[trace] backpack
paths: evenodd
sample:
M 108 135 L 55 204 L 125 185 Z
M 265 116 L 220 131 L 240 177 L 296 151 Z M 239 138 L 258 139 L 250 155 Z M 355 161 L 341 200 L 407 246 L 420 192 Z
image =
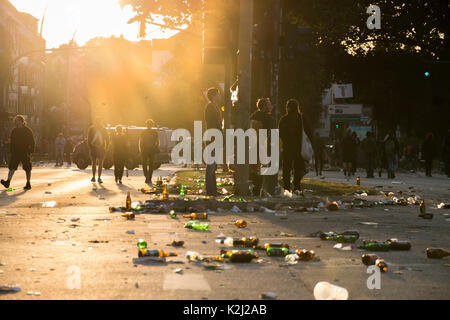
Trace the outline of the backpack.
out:
M 386 154 L 395 154 L 395 141 L 391 139 L 390 139 L 386 142 L 385 146 L 385 150 Z

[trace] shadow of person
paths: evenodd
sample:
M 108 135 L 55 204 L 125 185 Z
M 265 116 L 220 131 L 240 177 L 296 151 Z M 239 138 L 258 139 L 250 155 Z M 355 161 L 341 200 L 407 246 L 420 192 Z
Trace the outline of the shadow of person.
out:
M 22 191 L 18 193 L 8 194 L 12 192 L 12 191 L 3 190 L 0 194 L 0 198 L 3 205 L 4 206 L 10 205 L 18 200 L 17 198 L 25 194 L 25 193 L 30 190 L 22 190 Z

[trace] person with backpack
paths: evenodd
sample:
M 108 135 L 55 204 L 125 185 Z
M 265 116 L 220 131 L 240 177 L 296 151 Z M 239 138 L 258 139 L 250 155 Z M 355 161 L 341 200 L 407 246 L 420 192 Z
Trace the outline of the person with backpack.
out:
M 55 140 L 56 159 L 56 163 L 55 166 L 63 166 L 64 156 L 64 149 L 66 142 L 62 132 L 60 133 L 59 133 Z
M 399 144 L 395 136 L 394 132 L 391 132 L 387 137 L 384 143 L 384 151 L 387 159 L 388 165 L 388 179 L 394 179 L 395 177 L 395 173 L 398 167 L 398 160 Z
M 314 153 L 314 162 L 315 166 L 316 176 L 322 176 L 323 163 L 324 159 L 325 144 L 318 132 L 316 132 L 315 139 L 314 148 L 315 146 Z
M 159 153 L 159 149 L 160 145 L 159 138 L 157 131 L 153 129 L 155 123 L 152 119 L 148 119 L 146 122 L 147 129 L 141 134 L 139 141 L 139 150 L 141 154 L 142 161 L 143 173 L 145 177 L 145 183 L 152 185 L 152 178 L 154 167 L 154 162 L 155 156 Z

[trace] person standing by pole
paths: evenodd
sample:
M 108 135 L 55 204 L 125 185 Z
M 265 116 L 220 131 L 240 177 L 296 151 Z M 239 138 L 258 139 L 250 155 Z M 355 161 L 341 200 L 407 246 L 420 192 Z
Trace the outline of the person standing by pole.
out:
M 9 164 L 8 180 L 1 180 L 1 184 L 6 188 L 9 188 L 12 178 L 20 163 L 22 164 L 22 167 L 26 174 L 26 179 L 27 181 L 24 190 L 28 190 L 32 188 L 30 183 L 32 166 L 31 159 L 31 155 L 35 149 L 35 139 L 32 130 L 27 125 L 23 116 L 17 115 L 14 120 L 15 128 L 11 131 L 10 146 L 11 158 Z
M 103 127 L 100 119 L 96 119 L 93 125 L 89 128 L 88 135 L 88 144 L 90 152 L 92 163 L 92 172 L 93 176 L 90 182 L 95 182 L 96 166 L 98 162 L 98 182 L 103 183 L 101 178 L 103 163 L 107 148 L 109 144 L 109 137 L 106 129 Z
M 287 100 L 286 109 L 286 114 L 280 119 L 279 126 L 279 133 L 283 146 L 283 182 L 285 190 L 291 190 L 291 175 L 292 167 L 294 170 L 294 188 L 293 193 L 300 196 L 303 195 L 301 189 L 301 180 L 305 173 L 305 162 L 301 155 L 302 145 L 302 135 L 304 130 L 307 135 L 311 137 L 309 128 L 303 121 L 303 116 L 301 112 L 300 106 L 298 101 L 294 99 Z
M 270 156 L 271 152 L 271 135 L 269 134 L 270 130 L 276 128 L 276 123 L 275 119 L 272 115 L 273 106 L 269 98 L 263 98 L 258 100 L 257 105 L 257 110 L 249 117 L 253 122 L 252 128 L 256 130 L 258 139 L 258 147 L 259 145 L 259 130 L 262 129 L 268 130 L 267 140 L 266 142 L 268 155 Z M 253 192 L 253 196 L 259 196 L 263 193 L 268 193 L 272 196 L 275 192 L 275 188 L 277 179 L 277 175 L 265 175 L 261 176 L 260 172 L 261 166 L 259 162 L 255 165 L 250 165 L 251 173 L 251 179 L 254 185 Z
M 207 93 L 207 97 L 209 101 L 205 109 L 205 120 L 207 129 L 211 129 L 213 128 L 222 131 L 222 114 L 219 108 L 220 94 L 219 90 L 216 88 L 210 88 Z M 207 164 L 206 169 L 205 178 L 206 196 L 217 196 L 217 192 L 216 177 L 215 172 L 217 169 L 217 163 Z
M 159 153 L 159 147 L 160 145 L 158 133 L 153 129 L 155 123 L 151 118 L 146 121 L 147 128 L 141 135 L 139 141 L 139 148 L 141 155 L 142 161 L 143 173 L 145 177 L 145 183 L 152 185 L 152 178 L 154 166 L 154 159 L 157 153 Z

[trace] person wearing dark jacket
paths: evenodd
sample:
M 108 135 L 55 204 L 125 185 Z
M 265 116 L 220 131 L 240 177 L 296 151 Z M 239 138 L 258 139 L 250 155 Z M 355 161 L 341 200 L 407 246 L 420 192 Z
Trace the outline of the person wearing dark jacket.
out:
M 216 88 L 210 88 L 207 93 L 207 97 L 209 101 L 205 109 L 205 120 L 207 129 L 217 129 L 222 131 L 222 113 L 219 107 L 220 95 L 220 91 Z M 215 171 L 217 170 L 217 163 L 207 164 L 206 167 L 205 178 L 206 196 L 217 196 L 217 192 L 216 179 Z
M 8 180 L 1 180 L 1 183 L 5 188 L 9 188 L 12 178 L 20 163 L 22 164 L 22 167 L 26 174 L 27 183 L 23 190 L 27 190 L 31 189 L 31 182 L 30 184 L 32 166 L 31 159 L 31 155 L 35 150 L 35 139 L 32 130 L 27 125 L 23 116 L 17 115 L 14 120 L 15 126 L 11 133 L 10 144 L 10 150 L 11 156 L 9 164 Z
M 128 149 L 127 136 L 123 132 L 123 127 L 119 124 L 116 128 L 116 133 L 112 135 L 113 157 L 114 170 L 115 180 L 116 183 L 122 184 L 122 180 L 124 169 L 124 167 L 128 157 Z
M 285 190 L 291 190 L 291 174 L 292 166 L 294 169 L 294 193 L 298 195 L 302 195 L 301 186 L 301 180 L 306 172 L 304 160 L 301 155 L 302 145 L 302 133 L 304 129 L 307 136 L 312 137 L 311 131 L 308 127 L 307 122 L 303 122 L 303 118 L 298 101 L 294 99 L 290 99 L 286 105 L 286 115 L 281 118 L 279 124 L 279 134 L 282 142 L 283 152 L 283 181 Z
M 362 143 L 362 147 L 364 154 L 366 166 L 366 170 L 367 178 L 374 178 L 374 172 L 377 154 L 377 144 L 371 132 L 367 132 L 366 134 L 366 138 L 364 139 Z
M 151 118 L 146 121 L 147 128 L 141 135 L 139 141 L 139 149 L 141 154 L 142 160 L 143 173 L 145 177 L 145 183 L 152 185 L 152 178 L 154 167 L 154 161 L 156 156 L 159 152 L 160 143 L 158 133 L 152 128 L 155 126 L 155 122 Z
M 256 130 L 258 139 L 258 148 L 259 146 L 259 130 L 263 129 L 267 130 L 276 129 L 276 122 L 271 113 L 273 108 L 269 98 L 263 98 L 258 100 L 257 105 L 257 110 L 250 116 L 250 120 L 252 120 L 252 128 Z M 268 193 L 274 196 L 277 177 L 277 175 L 260 175 L 261 164 L 258 161 L 258 164 L 250 165 L 250 179 L 252 180 L 254 187 L 252 191 L 254 196 L 259 196 L 267 192 Z M 271 136 L 269 131 L 267 135 L 267 148 L 268 156 L 270 156 L 271 149 Z
M 431 173 L 432 169 L 432 163 L 436 155 L 436 146 L 434 141 L 434 137 L 433 133 L 429 132 L 426 136 L 425 140 L 422 146 L 422 156 L 425 161 L 425 166 L 426 176 L 431 177 L 432 177 Z
M 384 152 L 386 156 L 388 164 L 388 179 L 394 179 L 395 177 L 395 171 L 397 170 L 398 166 L 398 162 L 399 144 L 395 136 L 395 132 L 391 132 L 388 136 L 386 136 L 384 143 Z
M 316 133 L 314 147 L 315 147 L 314 152 L 314 159 L 316 174 L 316 176 L 322 176 L 323 162 L 324 155 L 325 145 L 322 138 L 320 137 L 319 133 Z
M 88 135 L 88 145 L 92 162 L 92 172 L 93 176 L 90 182 L 95 182 L 96 166 L 98 162 L 98 182 L 103 183 L 101 178 L 103 163 L 109 143 L 109 136 L 106 129 L 102 125 L 100 119 L 96 119 L 94 125 L 89 128 Z

